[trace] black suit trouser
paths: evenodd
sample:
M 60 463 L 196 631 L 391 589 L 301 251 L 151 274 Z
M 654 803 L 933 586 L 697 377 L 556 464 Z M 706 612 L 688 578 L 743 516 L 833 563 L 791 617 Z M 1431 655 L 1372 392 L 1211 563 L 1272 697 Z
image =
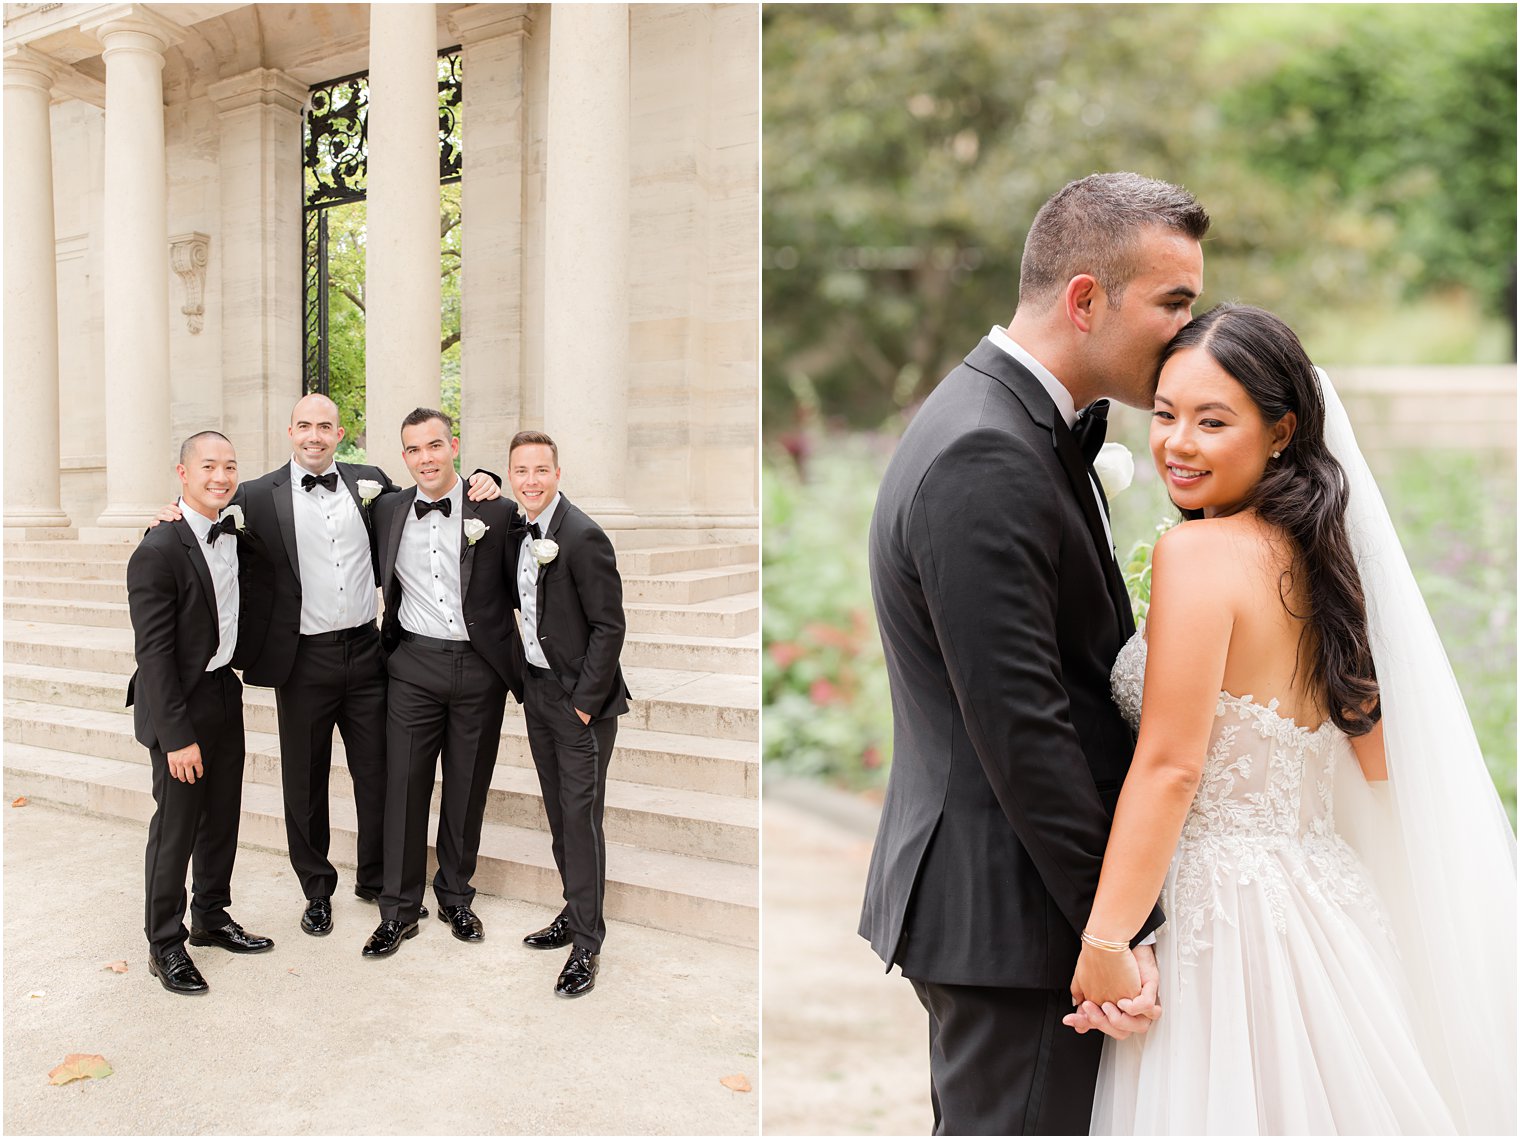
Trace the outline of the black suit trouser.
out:
M 205 773 L 192 784 L 171 777 L 165 752 L 156 747 L 149 748 L 155 811 L 150 821 L 145 856 L 145 932 L 151 952 L 158 956 L 182 948 L 188 934 L 185 926 L 187 869 L 192 871 L 191 924 L 196 929 L 217 929 L 229 922 L 230 883 L 238 841 L 245 748 L 241 682 L 229 667 L 204 674 L 185 700 Z
M 1093 1031 L 1081 1036 L 1060 1021 L 1072 1009 L 1070 992 L 941 984 L 909 979 L 929 1016 L 931 1094 L 936 1135 L 1087 1135 L 1104 1035 Z
M 329 785 L 334 727 L 342 734 L 357 815 L 357 884 L 379 894 L 383 884 L 383 842 L 386 781 L 386 667 L 377 630 L 372 623 L 345 640 L 323 635 L 299 637 L 290 677 L 276 691 L 286 829 L 291 863 L 307 899 L 331 897 L 336 891 L 338 876 L 330 858 Z
M 507 689 L 500 676 L 466 641 L 452 642 L 449 650 L 404 639 L 390 656 L 386 727 L 388 777 L 385 810 L 384 851 L 384 887 L 380 900 L 381 917 L 387 920 L 416 921 L 422 903 L 427 865 L 427 824 L 440 751 L 442 756 L 442 789 L 436 841 L 438 868 L 432 885 L 439 906 L 469 906 L 476 893 L 470 882 L 476 867 L 485 807 L 498 750 Z
M 606 933 L 604 910 L 606 853 L 603 825 L 607 771 L 617 732 L 617 716 L 608 716 L 583 724 L 570 696 L 551 673 L 528 666 L 525 679 L 524 710 L 528 738 L 551 831 L 553 857 L 561 877 L 566 916 L 574 944 L 598 954 Z

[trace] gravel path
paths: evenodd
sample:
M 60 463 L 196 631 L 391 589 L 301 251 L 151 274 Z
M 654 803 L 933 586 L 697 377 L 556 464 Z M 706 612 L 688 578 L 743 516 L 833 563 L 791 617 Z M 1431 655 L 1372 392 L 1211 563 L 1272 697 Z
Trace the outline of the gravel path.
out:
M 928 1095 L 927 1019 L 908 983 L 896 974 L 888 976 L 870 948 L 855 932 L 874 830 L 874 810 L 828 789 L 767 779 L 763 822 L 762 927 L 764 971 L 763 1036 L 765 1086 L 763 1128 L 766 1135 L 928 1134 L 933 1124 Z

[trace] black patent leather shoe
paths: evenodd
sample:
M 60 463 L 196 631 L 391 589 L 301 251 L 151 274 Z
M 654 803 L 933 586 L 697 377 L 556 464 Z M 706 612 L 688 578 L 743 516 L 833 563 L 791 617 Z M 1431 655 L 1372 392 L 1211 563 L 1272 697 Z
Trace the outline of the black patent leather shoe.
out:
M 148 963 L 150 973 L 159 980 L 164 989 L 170 992 L 185 995 L 197 995 L 206 993 L 210 987 L 186 952 L 182 950 L 174 950 L 160 957 L 150 954 Z
M 598 970 L 598 955 L 585 948 L 577 946 L 573 948 L 569 957 L 557 980 L 554 991 L 557 996 L 571 998 L 580 996 L 592 990 Z
M 530 948 L 541 950 L 557 949 L 569 944 L 571 940 L 567 915 L 561 914 L 547 927 L 526 936 L 522 940 L 524 945 Z
M 418 932 L 417 922 L 403 923 L 397 920 L 386 920 L 381 922 L 362 948 L 361 955 L 367 958 L 377 958 L 393 954 L 399 947 L 401 941 L 415 937 Z
M 440 905 L 439 919 L 450 924 L 453 936 L 457 939 L 468 942 L 479 942 L 483 940 L 483 925 L 477 915 L 467 906 L 458 906 Z
M 189 936 L 189 944 L 197 946 L 217 946 L 236 953 L 258 953 L 273 949 L 274 943 L 270 938 L 248 934 L 236 921 L 229 920 L 227 924 L 218 929 L 211 930 L 191 929 Z
M 363 900 L 369 902 L 379 902 L 379 893 L 356 884 L 354 888 L 354 895 Z M 419 908 L 419 919 L 425 919 L 430 915 L 428 907 L 424 904 Z
M 302 930 L 311 936 L 324 936 L 331 932 L 333 927 L 331 903 L 330 898 L 309 899 L 300 922 Z

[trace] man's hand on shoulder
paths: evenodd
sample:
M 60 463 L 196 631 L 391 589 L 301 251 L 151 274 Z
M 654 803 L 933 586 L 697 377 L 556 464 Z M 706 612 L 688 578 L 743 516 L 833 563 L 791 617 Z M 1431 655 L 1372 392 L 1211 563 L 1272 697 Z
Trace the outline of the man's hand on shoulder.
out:
M 499 484 L 491 474 L 483 470 L 477 470 L 468 477 L 468 498 L 475 502 L 495 501 L 501 497 L 501 489 Z
M 169 752 L 166 756 L 171 777 L 177 780 L 191 784 L 204 777 L 204 772 L 201 754 L 198 743 L 192 743 L 188 747 Z
M 169 504 L 162 508 L 152 521 L 147 525 L 150 530 L 163 522 L 173 522 L 181 520 L 183 515 L 177 503 Z

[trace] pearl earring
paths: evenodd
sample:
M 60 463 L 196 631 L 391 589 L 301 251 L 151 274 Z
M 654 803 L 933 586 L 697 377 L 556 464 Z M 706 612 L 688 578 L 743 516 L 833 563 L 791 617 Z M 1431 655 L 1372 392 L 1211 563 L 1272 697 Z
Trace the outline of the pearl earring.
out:
M 1270 456 L 1274 459 L 1280 458 L 1281 454 L 1280 450 L 1274 450 Z

